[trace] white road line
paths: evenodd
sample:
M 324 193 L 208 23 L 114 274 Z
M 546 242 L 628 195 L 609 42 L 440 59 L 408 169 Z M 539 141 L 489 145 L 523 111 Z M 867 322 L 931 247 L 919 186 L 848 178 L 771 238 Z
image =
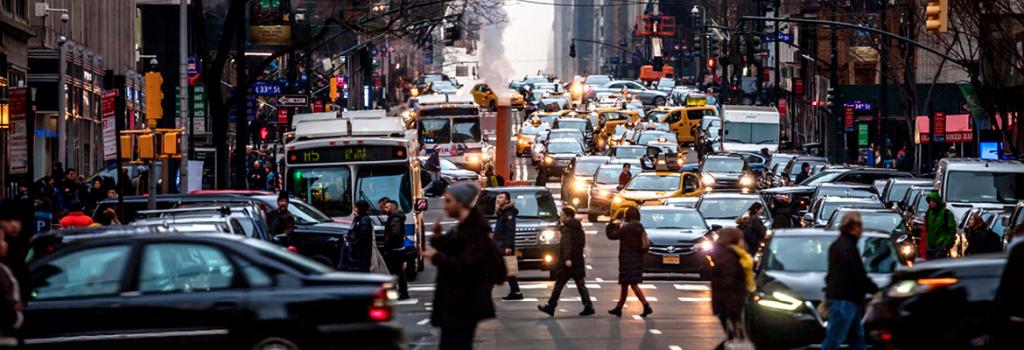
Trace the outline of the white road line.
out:
M 656 329 L 650 329 L 649 331 L 651 334 L 658 335 L 662 334 L 662 332 L 660 330 Z
M 581 222 L 582 226 L 587 227 L 592 226 L 595 224 L 593 223 L 588 221 L 586 222 Z
M 589 289 L 599 289 L 603 288 L 598 284 L 595 284 L 585 283 L 585 286 Z M 575 284 L 567 285 L 567 287 L 571 289 L 575 289 L 576 288 Z
M 701 284 L 675 284 L 673 285 L 676 290 L 699 291 L 708 291 L 710 290 L 709 286 Z
M 434 291 L 434 286 L 423 286 L 421 287 L 409 287 L 408 290 L 412 292 L 417 291 Z
M 429 318 L 425 318 L 417 322 L 417 325 L 424 326 L 422 325 L 427 325 L 430 321 L 430 319 Z
M 432 306 L 432 302 L 424 302 L 424 305 L 427 306 Z
M 408 299 L 404 300 L 398 300 L 392 303 L 395 305 L 413 305 L 418 304 L 419 300 L 417 299 Z
M 709 297 L 678 297 L 678 300 L 682 302 L 707 302 L 711 300 L 711 298 Z
M 547 283 L 525 283 L 520 285 L 520 289 L 546 289 L 550 287 Z
M 558 312 L 568 312 L 568 310 L 566 309 L 558 309 Z
M 638 315 L 632 315 L 632 318 L 635 320 L 641 320 L 644 318 Z
M 599 232 L 596 230 L 585 230 L 585 234 L 590 235 L 595 235 Z
M 677 345 L 670 345 L 669 348 L 669 350 L 683 350 L 683 348 Z
M 538 302 L 538 299 L 536 298 L 522 298 L 524 299 L 516 300 L 503 300 L 502 298 L 502 301 L 507 302 Z
M 659 298 L 651 296 L 646 296 L 646 300 L 649 302 L 657 302 Z M 628 298 L 627 296 L 627 302 L 639 302 L 639 299 L 633 296 L 629 296 Z M 618 299 L 614 299 L 611 301 L 617 302 L 620 300 Z
M 593 266 L 588 264 L 589 265 L 584 266 L 587 268 L 585 269 L 592 270 L 593 270 Z
M 560 301 L 575 301 L 580 302 L 582 301 L 581 297 L 568 297 L 566 298 L 560 298 Z M 597 302 L 597 298 L 595 297 L 590 297 L 591 301 Z
M 424 307 L 425 311 L 431 311 L 434 309 L 431 307 L 425 307 L 425 309 Z
M 656 289 L 658 288 L 654 285 L 652 284 L 639 284 L 639 287 L 642 289 Z
M 600 278 L 595 278 L 595 281 L 598 282 L 604 282 L 604 279 Z

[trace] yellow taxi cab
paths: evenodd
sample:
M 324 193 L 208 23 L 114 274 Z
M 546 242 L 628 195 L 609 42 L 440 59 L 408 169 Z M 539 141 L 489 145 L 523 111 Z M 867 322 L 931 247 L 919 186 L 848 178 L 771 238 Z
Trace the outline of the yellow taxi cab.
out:
M 717 109 L 712 106 L 701 105 L 699 106 L 671 107 L 663 107 L 652 110 L 644 117 L 645 121 L 653 121 L 668 125 L 671 131 L 676 133 L 678 142 L 683 143 L 695 143 L 698 137 L 696 129 L 700 126 L 702 119 L 706 117 L 717 118 L 718 114 Z
M 511 107 L 516 108 L 524 108 L 526 104 L 524 96 L 516 90 L 510 90 L 510 95 L 509 95 Z
M 529 117 L 530 119 L 539 118 L 543 122 L 549 125 L 553 125 L 555 120 L 559 117 L 564 116 L 571 112 L 570 110 L 558 110 L 554 111 L 539 111 L 532 113 Z
M 497 97 L 493 90 L 486 84 L 481 83 L 474 86 L 471 91 L 471 95 L 473 96 L 474 100 L 479 106 L 483 108 L 487 108 L 492 110 L 496 109 L 497 103 Z
M 595 138 L 595 141 L 599 150 L 605 150 L 608 146 L 608 139 L 619 125 L 624 125 L 628 123 L 632 125 L 641 119 L 639 112 L 616 109 L 600 109 L 597 111 L 600 128 Z
M 703 193 L 703 188 L 698 176 L 694 173 L 665 170 L 645 171 L 633 177 L 626 186 L 613 197 L 610 207 L 610 213 L 613 218 L 623 214 L 627 207 L 651 206 L 663 205 L 666 199 L 681 197 L 698 197 Z
M 550 124 L 543 122 L 537 115 L 524 122 L 519 127 L 515 136 L 516 154 L 521 155 L 528 155 L 530 152 L 536 137 L 550 129 Z

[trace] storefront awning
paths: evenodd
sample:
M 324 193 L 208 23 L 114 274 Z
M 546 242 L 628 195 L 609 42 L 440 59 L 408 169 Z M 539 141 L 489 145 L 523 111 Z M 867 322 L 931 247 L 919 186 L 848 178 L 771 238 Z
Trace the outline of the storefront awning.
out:
M 971 142 L 973 134 L 970 123 L 970 118 L 968 114 L 956 114 L 954 115 L 946 115 L 945 142 L 952 142 L 956 143 L 965 142 Z M 931 130 L 928 116 L 917 116 L 916 121 L 915 143 L 929 143 L 931 139 Z

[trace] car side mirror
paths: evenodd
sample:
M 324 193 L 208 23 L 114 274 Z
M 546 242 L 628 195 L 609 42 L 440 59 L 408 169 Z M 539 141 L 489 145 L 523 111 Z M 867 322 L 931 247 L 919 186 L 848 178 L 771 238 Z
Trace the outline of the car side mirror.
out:
M 804 213 L 802 217 L 803 217 L 803 220 L 810 222 L 810 221 L 814 221 L 814 217 L 813 214 L 809 213 Z
M 419 198 L 416 200 L 415 207 L 415 211 L 419 212 L 423 212 L 428 210 L 428 202 L 426 198 Z

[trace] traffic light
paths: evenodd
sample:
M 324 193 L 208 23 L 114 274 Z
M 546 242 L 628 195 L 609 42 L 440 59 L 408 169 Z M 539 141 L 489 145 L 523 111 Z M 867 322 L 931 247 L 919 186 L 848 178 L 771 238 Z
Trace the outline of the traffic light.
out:
M 709 51 L 709 57 L 719 57 L 721 52 L 720 49 L 720 41 L 716 34 L 712 33 L 709 37 L 709 41 L 708 45 Z
M 948 0 L 927 0 L 927 4 L 925 13 L 926 15 L 926 28 L 927 32 L 938 33 L 943 33 L 947 32 L 948 26 Z
M 329 85 L 329 96 L 330 102 L 331 104 L 336 103 L 338 96 L 337 82 L 338 78 L 337 76 L 333 76 L 330 78 Z
M 707 61 L 707 67 L 714 69 L 717 63 L 715 58 L 713 57 L 709 57 Z
M 147 126 L 151 128 L 155 128 L 158 122 L 163 116 L 162 104 L 163 94 L 161 87 L 163 82 L 162 75 L 158 72 L 147 72 L 144 77 L 145 81 L 145 99 L 146 105 L 145 110 L 147 121 Z
M 121 160 L 129 161 L 133 159 L 134 155 L 133 143 L 133 139 L 132 135 L 120 135 L 120 150 L 119 155 Z
M 837 98 L 836 93 L 834 88 L 828 88 L 826 94 L 826 100 L 825 105 L 827 108 L 831 108 L 835 105 Z
M 694 37 L 694 38 L 692 47 L 696 57 L 702 54 L 703 44 L 703 37 L 699 35 L 698 35 Z
M 575 58 L 576 57 L 576 53 L 574 41 L 570 43 L 569 50 L 569 55 L 571 58 Z
M 259 134 L 261 141 L 266 141 L 269 135 L 269 131 L 267 127 L 263 126 L 265 127 L 261 127 L 259 131 Z
M 138 144 L 137 146 L 139 159 L 144 160 L 151 160 L 155 158 L 155 154 L 153 138 L 153 134 L 140 134 L 137 138 Z
M 461 39 L 462 33 L 462 27 L 456 24 L 450 27 L 446 27 L 444 30 L 444 42 L 446 46 L 453 46 L 457 40 Z
M 179 132 L 167 132 L 162 134 L 161 143 L 161 155 L 180 155 L 179 142 Z

